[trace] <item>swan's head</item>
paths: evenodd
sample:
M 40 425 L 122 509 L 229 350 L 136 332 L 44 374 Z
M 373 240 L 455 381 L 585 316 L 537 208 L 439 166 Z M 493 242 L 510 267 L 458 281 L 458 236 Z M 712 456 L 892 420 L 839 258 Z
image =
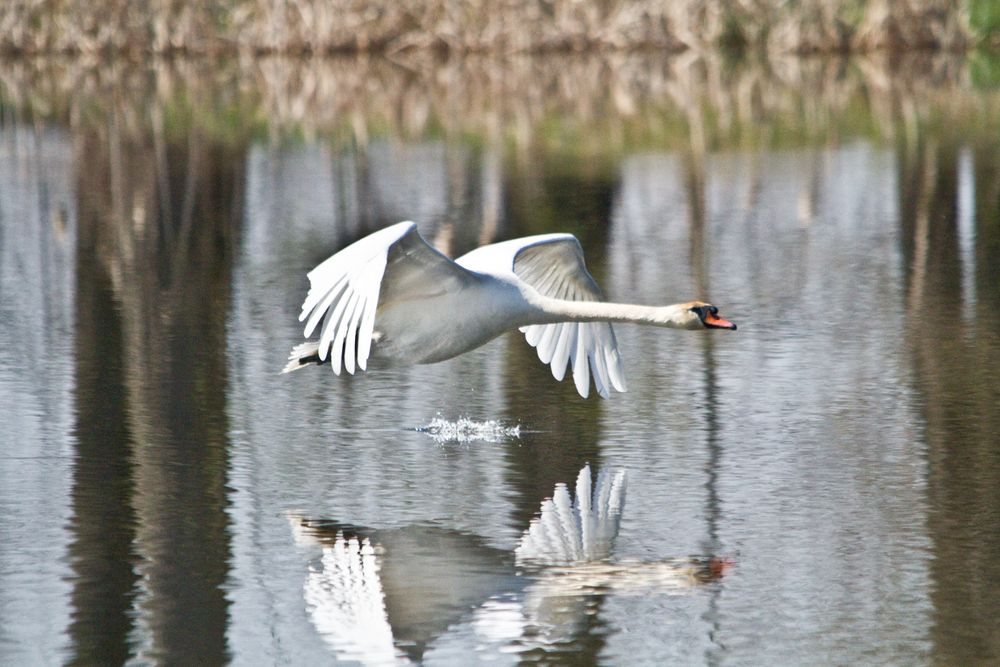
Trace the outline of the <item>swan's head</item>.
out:
M 737 330 L 737 325 L 725 319 L 718 316 L 718 309 L 716 306 L 702 302 L 693 302 L 688 305 L 688 310 L 691 314 L 691 323 L 688 328 L 724 329 L 733 330 Z

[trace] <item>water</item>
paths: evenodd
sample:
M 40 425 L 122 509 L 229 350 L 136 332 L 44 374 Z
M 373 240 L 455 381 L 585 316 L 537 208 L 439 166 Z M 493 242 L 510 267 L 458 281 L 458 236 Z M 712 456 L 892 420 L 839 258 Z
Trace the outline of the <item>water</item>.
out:
M 792 61 L 768 66 L 639 57 L 511 62 L 502 75 L 477 61 L 410 67 L 345 61 L 123 64 L 29 61 L 0 62 L 0 647 L 4 664 L 310 664 L 347 663 L 852 664 L 964 664 L 1000 662 L 1000 256 L 1000 103 L 982 60 L 915 62 L 897 69 L 871 62 Z M 297 318 L 310 267 L 357 237 L 403 218 L 416 219 L 424 236 L 454 256 L 486 242 L 560 229 L 578 234 L 592 272 L 612 299 L 652 304 L 704 297 L 740 326 L 738 332 L 701 333 L 618 326 L 629 393 L 582 401 L 568 380 L 558 384 L 518 333 L 443 364 L 337 377 L 325 369 L 278 373 L 301 332 Z M 543 525 L 560 537 L 538 558 L 526 558 L 525 532 Z M 586 491 L 622 474 L 628 489 L 589 496 Z

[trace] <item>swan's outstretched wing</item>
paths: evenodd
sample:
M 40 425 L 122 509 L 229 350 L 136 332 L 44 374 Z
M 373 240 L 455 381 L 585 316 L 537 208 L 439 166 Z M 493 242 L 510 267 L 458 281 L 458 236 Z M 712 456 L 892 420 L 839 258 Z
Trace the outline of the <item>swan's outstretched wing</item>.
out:
M 543 325 L 533 325 L 521 328 L 529 344 L 535 347 L 541 362 L 551 365 L 552 374 L 558 380 L 563 380 L 568 362 L 572 365 L 575 386 L 582 397 L 588 397 L 591 372 L 598 392 L 604 398 L 609 397 L 612 388 L 622 392 L 627 391 L 613 327 L 607 322 L 566 322 Z M 551 234 L 524 240 L 538 239 L 522 247 L 514 256 L 513 271 L 522 280 L 545 296 L 564 300 L 587 301 L 601 301 L 604 297 L 599 287 L 586 268 L 581 247 L 577 239 L 570 234 Z
M 321 322 L 318 350 L 319 359 L 324 360 L 329 356 L 333 372 L 339 375 L 342 366 L 353 375 L 356 367 L 365 370 L 371 347 L 377 308 L 383 304 L 460 289 L 476 280 L 474 275 L 428 245 L 420 235 L 414 222 L 405 221 L 376 232 L 341 250 L 320 264 L 308 274 L 310 289 L 303 304 L 299 321 L 306 321 L 304 336 L 309 338 Z
M 540 516 L 532 521 L 515 552 L 519 562 L 528 562 L 540 565 L 565 565 L 600 560 L 608 557 L 619 530 L 621 513 L 624 507 L 626 483 L 625 470 L 612 473 L 601 471 L 598 475 L 596 484 L 592 486 L 589 464 L 581 470 L 576 481 L 576 499 L 571 501 L 568 489 L 562 484 L 557 485 L 552 498 L 543 502 Z

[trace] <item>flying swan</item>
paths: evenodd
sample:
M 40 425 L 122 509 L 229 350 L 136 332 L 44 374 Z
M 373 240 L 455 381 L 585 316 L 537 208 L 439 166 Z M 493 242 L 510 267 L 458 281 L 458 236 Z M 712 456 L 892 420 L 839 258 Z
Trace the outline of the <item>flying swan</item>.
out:
M 475 349 L 510 329 L 519 328 L 558 381 L 563 379 L 568 365 L 572 366 L 575 386 L 581 397 L 588 397 L 591 374 L 598 393 L 607 399 L 613 389 L 624 393 L 626 386 L 612 322 L 626 322 L 681 329 L 737 329 L 735 324 L 719 317 L 716 306 L 698 301 L 658 307 L 604 302 L 601 290 L 586 268 L 581 247 L 574 235 L 561 233 L 532 236 L 483 246 L 453 261 L 430 246 L 420 235 L 414 222 L 404 221 L 371 234 L 334 254 L 309 272 L 310 287 L 298 321 L 305 321 L 304 337 L 309 338 L 319 329 L 319 338 L 293 347 L 283 372 L 329 362 L 334 372 L 365 370 L 369 359 L 387 365 L 436 363 Z

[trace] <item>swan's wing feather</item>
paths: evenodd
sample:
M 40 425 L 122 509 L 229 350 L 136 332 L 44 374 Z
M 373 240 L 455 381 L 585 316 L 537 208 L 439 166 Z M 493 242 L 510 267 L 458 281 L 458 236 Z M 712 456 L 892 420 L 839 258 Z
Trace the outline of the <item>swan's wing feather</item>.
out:
M 615 334 L 609 322 L 568 322 L 522 327 L 528 343 L 535 347 L 541 361 L 551 365 L 553 375 L 558 381 L 564 377 L 567 364 L 572 362 L 575 385 L 580 395 L 585 398 L 589 395 L 590 378 L 593 374 L 595 387 L 601 396 L 607 398 L 613 389 L 624 393 L 626 386 Z M 540 236 L 538 241 L 526 244 L 514 254 L 513 271 L 523 281 L 545 296 L 562 300 L 599 301 L 605 299 L 602 291 L 586 268 L 581 246 L 576 238 L 568 234 Z
M 577 324 L 577 344 L 571 354 L 574 382 L 577 390 L 581 397 L 587 398 L 589 394 L 590 380 L 590 375 L 588 371 L 588 331 L 589 327 Z M 599 392 L 604 388 L 595 370 L 595 377 Z
M 550 365 L 553 375 L 557 381 L 562 381 L 565 376 L 568 361 L 570 360 L 571 350 L 575 345 L 577 329 L 574 323 L 561 323 L 548 326 L 557 327 L 558 337 L 555 342 L 552 354 L 552 360 Z
M 476 280 L 475 274 L 458 265 L 427 244 L 420 235 L 415 224 L 407 221 L 380 230 L 339 251 L 309 272 L 310 289 L 303 304 L 299 320 L 306 321 L 304 336 L 309 338 L 321 322 L 318 355 L 323 361 L 329 357 L 334 373 L 339 374 L 342 367 L 352 374 L 356 367 L 364 370 L 370 353 L 378 308 L 387 303 L 462 289 Z

